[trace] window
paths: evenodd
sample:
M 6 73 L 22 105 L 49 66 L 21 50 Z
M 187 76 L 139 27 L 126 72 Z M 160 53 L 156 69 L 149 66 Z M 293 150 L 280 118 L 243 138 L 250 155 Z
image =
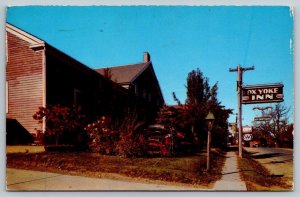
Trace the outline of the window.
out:
M 157 97 L 156 101 L 156 105 L 159 106 L 161 105 L 160 99 Z
M 81 105 L 82 104 L 81 101 L 81 91 L 78 89 L 74 88 L 74 97 L 73 104 L 76 105 Z
M 138 95 L 138 86 L 139 85 L 135 84 L 135 95 Z
M 146 99 L 147 99 L 147 92 L 144 88 L 143 93 L 143 98 Z
M 151 104 L 152 98 L 152 94 L 150 92 L 148 95 L 148 100 Z

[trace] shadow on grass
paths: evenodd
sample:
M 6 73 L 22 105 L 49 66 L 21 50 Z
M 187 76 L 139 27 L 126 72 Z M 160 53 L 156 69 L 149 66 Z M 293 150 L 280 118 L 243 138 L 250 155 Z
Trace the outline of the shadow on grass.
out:
M 253 170 L 241 170 L 238 172 L 253 172 L 259 175 L 266 177 L 272 177 L 270 178 L 277 177 L 282 177 L 285 175 L 281 174 L 270 174 L 270 175 L 263 173 Z M 231 173 L 235 173 L 237 172 L 233 172 Z
M 263 173 L 253 170 L 239 170 L 241 171 L 236 171 L 224 173 L 220 173 L 220 175 L 225 176 L 223 175 L 238 174 L 241 172 L 253 172 L 259 175 L 266 177 L 272 177 L 270 178 L 277 177 L 282 177 L 285 175 L 279 174 L 273 174 L 267 175 Z
M 253 155 L 249 156 L 255 159 L 262 159 L 276 157 L 283 156 L 286 154 L 278 153 L 269 153 L 265 154 Z
M 271 161 L 263 164 L 273 164 L 282 163 L 293 162 L 293 159 L 287 159 L 287 160 L 273 161 Z

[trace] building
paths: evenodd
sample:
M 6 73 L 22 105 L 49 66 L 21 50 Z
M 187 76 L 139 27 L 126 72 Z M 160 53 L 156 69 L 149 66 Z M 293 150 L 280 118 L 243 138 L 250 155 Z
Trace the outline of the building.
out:
M 49 105 L 61 104 L 63 106 L 80 105 L 91 120 L 97 116 L 104 114 L 109 114 L 114 113 L 118 114 L 134 107 L 138 112 L 147 111 L 147 109 L 157 110 L 164 102 L 152 65 L 150 61 L 141 64 L 124 66 L 116 74 L 117 68 L 111 68 L 112 72 L 119 82 L 115 82 L 103 74 L 101 74 L 101 70 L 93 70 L 85 65 L 50 45 L 46 42 L 10 24 L 6 24 L 6 55 L 7 59 L 6 70 L 6 115 L 7 119 L 14 119 L 31 134 L 35 134 L 37 129 L 45 131 L 47 122 L 40 124 L 32 117 L 39 107 L 45 107 Z M 144 114 L 144 119 L 150 120 L 154 113 L 150 114 Z M 137 104 L 137 100 L 144 104 Z M 141 105 L 144 109 L 139 109 Z M 120 76 L 127 76 L 123 78 Z M 155 105 L 156 108 L 151 107 Z
M 129 95 L 129 105 L 133 107 L 130 107 L 142 116 L 139 117 L 146 119 L 150 119 L 154 116 L 161 106 L 163 106 L 164 102 L 163 96 L 151 62 L 150 55 L 147 51 L 144 54 L 144 61 L 140 63 L 128 65 L 119 66 L 97 69 L 95 70 L 100 74 L 109 78 L 120 85 L 128 91 Z

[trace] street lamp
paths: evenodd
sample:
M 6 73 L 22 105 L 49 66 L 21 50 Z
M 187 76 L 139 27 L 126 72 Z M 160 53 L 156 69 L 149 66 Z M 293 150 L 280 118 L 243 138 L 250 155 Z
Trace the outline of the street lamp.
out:
M 210 155 L 211 139 L 211 132 L 213 125 L 214 121 L 215 117 L 214 119 L 214 114 L 210 112 L 209 112 L 206 117 L 205 119 L 207 124 L 208 130 L 207 146 L 207 171 L 209 171 L 210 167 Z

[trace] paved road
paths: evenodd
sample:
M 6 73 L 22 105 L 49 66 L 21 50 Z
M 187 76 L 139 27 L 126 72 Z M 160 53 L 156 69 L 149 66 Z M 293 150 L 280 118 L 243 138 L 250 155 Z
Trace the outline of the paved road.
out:
M 271 159 L 275 162 L 293 162 L 293 149 L 281 148 L 264 148 L 261 147 L 257 148 L 243 148 L 247 151 L 252 153 L 252 156 L 254 156 L 254 158 L 261 159 L 266 159 L 270 158 Z
M 207 188 L 201 188 L 170 185 L 148 183 L 142 182 L 134 182 L 117 180 L 92 178 L 83 177 L 58 174 L 54 173 L 44 172 L 25 170 L 14 169 L 8 168 L 6 172 L 7 178 L 7 190 L 12 191 L 34 191 L 38 190 L 49 191 L 67 191 L 71 190 L 75 191 L 82 190 L 87 190 L 91 191 L 96 190 L 100 191 L 101 190 L 105 191 L 118 190 L 131 190 L 154 191 L 156 190 L 161 191 L 168 190 L 166 191 L 187 190 L 210 190 Z
M 283 176 L 283 178 L 288 184 L 293 185 L 293 172 L 294 174 L 293 166 L 294 168 L 293 161 L 293 149 L 275 148 L 243 148 L 247 151 L 251 153 L 252 158 L 253 158 L 260 163 L 265 167 L 274 175 Z

